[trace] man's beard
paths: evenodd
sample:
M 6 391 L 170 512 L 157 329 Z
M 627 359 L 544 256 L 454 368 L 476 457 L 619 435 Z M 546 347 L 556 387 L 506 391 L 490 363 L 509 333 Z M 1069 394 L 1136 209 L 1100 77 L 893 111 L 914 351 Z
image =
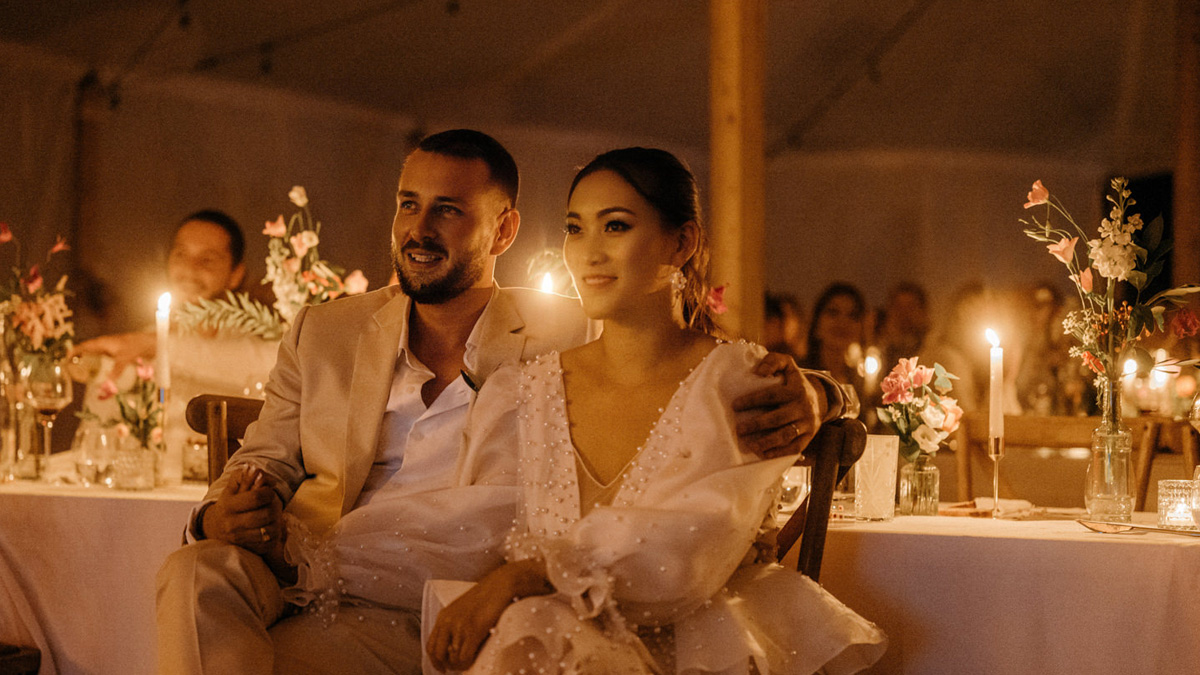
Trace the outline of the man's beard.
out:
M 393 263 L 401 290 L 415 302 L 419 304 L 442 304 L 455 298 L 474 286 L 482 277 L 485 267 L 486 255 L 473 251 L 455 263 L 438 278 L 422 281 L 408 276 L 401 263 L 404 248 L 417 248 L 438 253 L 448 258 L 446 251 L 439 245 L 427 241 L 422 243 L 409 242 L 397 252 L 394 242 L 392 246 Z

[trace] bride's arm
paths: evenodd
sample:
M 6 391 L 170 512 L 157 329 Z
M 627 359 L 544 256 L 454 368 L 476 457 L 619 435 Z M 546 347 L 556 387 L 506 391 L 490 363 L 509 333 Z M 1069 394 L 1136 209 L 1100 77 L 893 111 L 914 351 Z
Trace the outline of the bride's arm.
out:
M 472 665 L 482 645 L 506 608 L 512 603 L 522 598 L 552 593 L 554 589 L 547 580 L 544 562 L 537 560 L 525 560 L 506 564 L 490 573 L 439 613 L 425 648 L 435 667 L 441 670 L 464 670 Z

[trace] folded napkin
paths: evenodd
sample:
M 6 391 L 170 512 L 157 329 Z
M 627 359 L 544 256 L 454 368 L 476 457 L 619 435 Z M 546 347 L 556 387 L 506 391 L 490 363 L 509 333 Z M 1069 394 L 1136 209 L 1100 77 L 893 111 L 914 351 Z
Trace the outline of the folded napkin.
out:
M 944 503 L 939 506 L 939 515 L 950 516 L 991 517 L 994 503 L 993 497 L 978 497 L 971 501 L 952 503 Z M 1034 510 L 1032 503 L 1026 500 L 1014 499 L 999 499 L 1000 518 L 1019 518 L 1029 516 Z

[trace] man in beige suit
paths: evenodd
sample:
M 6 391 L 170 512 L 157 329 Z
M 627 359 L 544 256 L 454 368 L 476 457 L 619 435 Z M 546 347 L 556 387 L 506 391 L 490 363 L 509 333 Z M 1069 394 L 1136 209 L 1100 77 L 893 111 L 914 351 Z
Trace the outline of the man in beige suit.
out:
M 283 509 L 317 536 L 330 529 L 342 515 L 368 502 L 383 485 L 414 496 L 449 487 L 472 389 L 502 363 L 575 346 L 589 338 L 589 325 L 575 300 L 519 289 L 500 289 L 493 283 L 494 260 L 510 246 L 519 228 L 516 165 L 501 145 L 479 131 L 455 130 L 427 137 L 407 159 L 400 179 L 392 235 L 393 259 L 401 285 L 301 311 L 282 344 L 260 417 L 192 519 L 189 545 L 170 556 L 159 575 L 158 608 L 160 673 L 376 672 L 420 673 L 419 625 L 416 612 L 375 607 L 347 608 L 325 627 L 319 615 L 290 611 L 280 592 L 294 574 L 284 560 Z M 791 366 L 783 387 L 768 388 L 757 403 L 788 403 L 758 417 L 762 432 L 750 428 L 748 438 L 767 447 L 808 440 L 826 411 L 825 398 Z M 471 513 L 446 513 L 431 528 L 470 521 Z

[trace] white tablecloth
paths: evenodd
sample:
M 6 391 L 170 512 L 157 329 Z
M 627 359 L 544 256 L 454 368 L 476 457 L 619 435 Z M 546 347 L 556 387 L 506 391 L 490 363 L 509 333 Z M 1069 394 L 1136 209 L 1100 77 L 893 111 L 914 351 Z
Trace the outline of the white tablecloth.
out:
M 853 609 L 882 627 L 890 637 L 889 650 L 872 672 L 936 674 L 986 673 L 991 675 L 1041 673 L 1138 674 L 1200 673 L 1200 539 L 1163 534 L 1111 535 L 1092 533 L 1073 521 L 1022 522 L 972 518 L 900 517 L 885 523 L 831 523 L 821 573 L 821 584 Z M 1138 514 L 1142 522 L 1153 524 L 1153 514 Z
M 31 617 L 49 645 L 51 658 L 59 673 L 132 674 L 153 673 L 155 662 L 155 575 L 166 555 L 179 546 L 188 513 L 206 491 L 201 485 L 175 486 L 142 493 L 116 491 L 104 488 L 58 487 L 35 482 L 19 481 L 0 485 L 0 641 L 19 642 L 29 627 L 18 625 Z

